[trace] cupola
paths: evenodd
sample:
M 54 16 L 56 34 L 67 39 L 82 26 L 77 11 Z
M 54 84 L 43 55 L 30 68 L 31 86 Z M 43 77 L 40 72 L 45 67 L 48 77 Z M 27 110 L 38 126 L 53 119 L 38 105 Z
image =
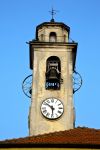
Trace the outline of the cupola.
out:
M 36 40 L 40 41 L 41 42 L 64 42 L 64 43 L 68 42 L 69 39 L 70 27 L 64 24 L 65 23 L 55 22 L 45 22 L 37 26 L 36 31 Z

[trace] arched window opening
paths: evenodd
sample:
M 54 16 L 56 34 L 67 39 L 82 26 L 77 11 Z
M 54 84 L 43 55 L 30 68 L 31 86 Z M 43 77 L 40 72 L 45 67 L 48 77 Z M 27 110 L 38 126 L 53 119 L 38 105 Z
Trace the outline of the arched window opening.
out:
M 56 42 L 57 41 L 57 37 L 55 32 L 51 32 L 49 36 L 49 41 L 52 42 Z
M 50 89 L 59 90 L 60 88 L 61 73 L 61 64 L 60 59 L 56 56 L 52 56 L 48 58 L 46 62 L 46 86 L 45 84 L 46 89 Z

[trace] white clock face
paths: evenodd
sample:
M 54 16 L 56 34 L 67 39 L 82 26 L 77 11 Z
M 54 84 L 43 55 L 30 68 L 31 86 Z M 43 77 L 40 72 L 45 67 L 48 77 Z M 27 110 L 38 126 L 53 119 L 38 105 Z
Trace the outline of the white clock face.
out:
M 62 116 L 63 112 L 64 112 L 64 108 L 62 102 L 59 100 L 55 98 L 49 98 L 45 100 L 42 102 L 41 108 L 41 112 L 43 116 L 49 119 L 56 119 Z

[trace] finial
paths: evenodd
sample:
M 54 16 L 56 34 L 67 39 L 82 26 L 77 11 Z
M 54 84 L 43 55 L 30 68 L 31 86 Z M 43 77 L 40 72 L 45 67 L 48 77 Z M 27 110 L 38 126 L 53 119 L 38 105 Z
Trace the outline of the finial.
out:
M 52 10 L 50 11 L 49 11 L 52 17 L 51 22 L 54 22 L 54 15 L 56 14 L 57 10 L 54 10 L 52 6 Z

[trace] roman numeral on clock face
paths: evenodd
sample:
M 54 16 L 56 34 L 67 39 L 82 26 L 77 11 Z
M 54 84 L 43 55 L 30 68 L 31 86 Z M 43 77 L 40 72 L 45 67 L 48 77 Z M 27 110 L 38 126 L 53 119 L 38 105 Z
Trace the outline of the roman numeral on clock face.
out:
M 58 114 L 59 112 L 61 115 L 62 112 L 58 110 Z

